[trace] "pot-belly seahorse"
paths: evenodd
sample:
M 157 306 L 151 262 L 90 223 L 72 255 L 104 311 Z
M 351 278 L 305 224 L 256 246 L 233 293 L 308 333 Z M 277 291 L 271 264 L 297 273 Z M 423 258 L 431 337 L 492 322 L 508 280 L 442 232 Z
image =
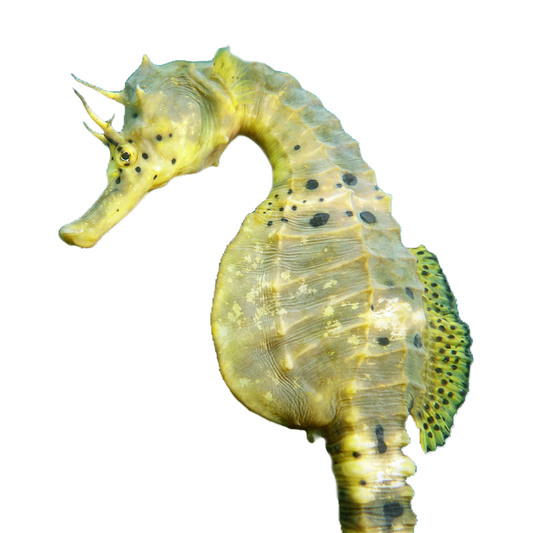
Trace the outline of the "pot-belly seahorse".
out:
M 422 247 L 409 250 L 402 245 L 399 226 L 390 214 L 391 197 L 377 187 L 373 170 L 362 160 L 358 143 L 344 132 L 338 119 L 292 77 L 260 63 L 247 63 L 221 48 L 210 62 L 175 61 L 158 67 L 146 57 L 121 92 L 110 92 L 81 81 L 125 106 L 124 128 L 118 133 L 109 121 L 103 121 L 80 99 L 103 133 L 91 132 L 110 148 L 111 158 L 107 171 L 108 185 L 99 199 L 82 217 L 60 229 L 60 236 L 66 243 L 89 248 L 130 211 L 148 191 L 162 186 L 175 176 L 194 173 L 217 163 L 222 152 L 237 135 L 247 135 L 264 150 L 274 170 L 271 194 L 246 219 L 221 260 L 212 313 L 212 330 L 222 375 L 234 395 L 250 410 L 284 426 L 307 430 L 309 438 L 324 437 L 337 481 L 341 524 L 343 532 L 413 531 L 416 520 L 410 504 L 414 492 L 404 480 L 415 473 L 415 465 L 401 450 L 409 441 L 404 424 L 409 413 L 414 417 L 426 452 L 443 444 L 468 389 L 471 342 L 467 325 L 459 319 L 455 300 L 435 256 Z

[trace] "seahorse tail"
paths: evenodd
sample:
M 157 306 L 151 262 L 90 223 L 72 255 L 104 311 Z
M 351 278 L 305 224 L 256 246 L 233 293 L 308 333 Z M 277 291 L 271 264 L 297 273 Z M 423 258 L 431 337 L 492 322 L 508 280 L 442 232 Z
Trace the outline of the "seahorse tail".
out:
M 405 419 L 387 420 L 379 421 L 375 420 L 359 420 L 357 424 L 340 424 L 332 431 L 326 433 L 326 447 L 332 458 L 333 468 L 337 483 L 340 521 L 344 533 L 359 533 L 412 532 L 417 519 L 411 508 L 411 502 L 414 492 L 405 480 L 415 472 L 414 462 L 402 453 L 401 448 L 410 442 L 404 427 Z

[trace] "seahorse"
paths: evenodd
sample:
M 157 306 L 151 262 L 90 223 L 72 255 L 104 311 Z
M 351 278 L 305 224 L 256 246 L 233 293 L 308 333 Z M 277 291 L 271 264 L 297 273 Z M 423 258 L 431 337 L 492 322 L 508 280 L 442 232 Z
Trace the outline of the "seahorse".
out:
M 61 228 L 60 237 L 68 244 L 89 248 L 138 204 L 147 192 L 165 185 L 174 177 L 196 173 L 217 163 L 229 143 L 238 135 L 248 136 L 263 149 L 273 168 L 273 186 L 267 198 L 247 217 L 221 260 L 211 315 L 212 331 L 222 377 L 236 398 L 251 411 L 288 428 L 305 430 L 311 442 L 316 436 L 324 438 L 338 486 L 340 524 L 343 532 L 413 532 L 416 519 L 410 504 L 414 493 L 405 480 L 415 472 L 414 462 L 401 451 L 410 441 L 404 426 L 410 413 L 420 430 L 420 441 L 424 451 L 435 450 L 449 435 L 455 413 L 467 394 L 471 361 L 469 328 L 459 317 L 456 302 L 435 255 L 422 246 L 410 250 L 402 245 L 399 225 L 391 215 L 391 197 L 377 187 L 375 174 L 362 158 L 358 143 L 343 131 L 340 121 L 292 77 L 261 63 L 242 61 L 223 47 L 210 62 L 177 61 L 156 66 L 146 56 L 120 92 L 107 91 L 81 80 L 75 80 L 126 106 L 122 132 L 96 115 L 76 91 L 87 111 L 103 133 L 88 129 L 109 148 L 108 185 L 94 205 L 79 219 Z

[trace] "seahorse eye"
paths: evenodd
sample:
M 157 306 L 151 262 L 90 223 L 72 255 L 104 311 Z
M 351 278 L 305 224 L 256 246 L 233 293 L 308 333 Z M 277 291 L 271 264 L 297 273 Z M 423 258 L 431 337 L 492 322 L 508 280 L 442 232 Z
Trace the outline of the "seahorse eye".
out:
M 117 147 L 114 156 L 115 161 L 121 166 L 129 166 L 137 161 L 138 157 L 138 152 L 136 146 L 132 143 L 126 145 Z

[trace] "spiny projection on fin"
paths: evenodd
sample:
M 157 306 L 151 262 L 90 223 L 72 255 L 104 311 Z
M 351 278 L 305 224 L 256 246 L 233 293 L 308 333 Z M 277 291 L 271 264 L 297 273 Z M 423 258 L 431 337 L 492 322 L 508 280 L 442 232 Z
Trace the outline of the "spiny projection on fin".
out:
M 427 364 L 426 393 L 415 400 L 411 412 L 420 431 L 420 441 L 424 451 L 432 451 L 444 444 L 445 440 L 450 434 L 454 416 L 463 402 L 468 391 L 470 366 L 473 360 L 470 350 L 472 341 L 470 337 L 468 325 L 460 320 L 455 298 L 435 255 L 422 246 L 410 250 L 417 259 L 417 273 L 424 287 L 423 299 L 427 322 L 421 341 L 430 356 Z

